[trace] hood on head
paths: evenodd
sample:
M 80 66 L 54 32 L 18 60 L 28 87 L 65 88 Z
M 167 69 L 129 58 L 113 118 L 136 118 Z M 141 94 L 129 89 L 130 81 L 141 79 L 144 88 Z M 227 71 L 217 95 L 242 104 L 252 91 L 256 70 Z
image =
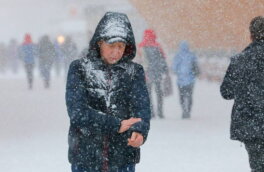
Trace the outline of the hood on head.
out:
M 23 44 L 31 44 L 32 43 L 32 39 L 30 34 L 27 33 L 26 35 L 25 33 L 24 40 Z
M 156 41 L 157 37 L 154 30 L 152 29 L 146 29 L 144 32 L 142 41 L 139 45 L 139 48 L 151 46 L 149 47 L 160 47 L 160 44 Z M 164 57 L 166 56 L 163 53 Z
M 144 32 L 143 40 L 149 41 L 149 42 L 157 40 L 156 39 L 156 35 L 154 31 L 155 30 L 150 29 L 146 29 Z
M 136 51 L 135 41 L 133 31 L 129 20 L 126 14 L 114 12 L 107 12 L 102 18 L 98 24 L 96 28 L 95 32 L 90 42 L 89 47 L 89 51 L 87 57 L 89 54 L 93 54 L 93 57 L 95 52 L 99 58 L 99 56 L 100 50 L 98 44 L 98 42 L 102 40 L 108 42 L 106 43 L 122 42 L 126 43 L 126 48 L 123 56 L 121 60 L 119 61 L 124 61 L 131 60 L 135 57 Z
M 179 45 L 179 49 L 184 51 L 188 51 L 189 49 L 189 43 L 186 41 L 181 41 Z

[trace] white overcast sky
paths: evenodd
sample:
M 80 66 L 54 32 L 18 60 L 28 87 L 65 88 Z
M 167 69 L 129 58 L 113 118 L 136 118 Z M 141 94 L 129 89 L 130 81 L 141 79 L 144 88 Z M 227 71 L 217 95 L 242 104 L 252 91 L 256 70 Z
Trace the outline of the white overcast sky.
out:
M 28 32 L 32 34 L 33 40 L 36 40 L 41 35 L 50 32 L 56 31 L 58 23 L 67 21 L 71 19 L 69 10 L 72 6 L 77 9 L 80 9 L 89 4 L 96 7 L 107 4 L 110 9 L 118 4 L 119 6 L 124 8 L 127 6 L 129 6 L 127 0 L 0 0 L 0 21 L 1 23 L 0 42 L 8 42 L 12 38 L 16 38 L 19 42 L 22 40 L 24 33 Z M 73 19 L 77 20 L 82 17 L 78 16 Z

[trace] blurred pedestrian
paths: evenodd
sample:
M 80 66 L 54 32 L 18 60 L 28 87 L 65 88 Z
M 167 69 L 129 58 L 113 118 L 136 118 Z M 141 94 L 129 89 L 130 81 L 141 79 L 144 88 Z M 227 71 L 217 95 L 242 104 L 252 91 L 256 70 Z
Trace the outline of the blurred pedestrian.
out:
M 62 69 L 64 66 L 64 56 L 62 48 L 62 44 L 64 43 L 64 38 L 63 36 L 59 36 L 55 42 L 54 41 L 55 56 L 54 63 L 55 71 L 57 76 L 60 76 L 61 72 L 64 69 Z
M 157 116 L 155 114 L 161 118 L 164 118 L 163 109 L 163 87 L 167 86 L 162 84 L 164 84 L 164 78 L 170 79 L 169 74 L 168 67 L 165 59 L 165 55 L 160 45 L 156 40 L 156 35 L 153 29 L 148 29 L 144 31 L 143 39 L 141 43 L 139 45 L 140 55 L 142 56 L 143 60 L 143 66 L 145 67 L 146 71 L 146 79 L 149 93 L 151 102 L 151 111 L 152 117 L 153 117 Z M 157 105 L 155 109 L 154 107 L 154 103 L 152 99 L 152 91 L 153 87 L 156 94 L 157 100 Z
M 33 88 L 33 70 L 35 65 L 35 61 L 37 57 L 37 53 L 36 46 L 32 41 L 31 35 L 29 34 L 25 34 L 24 41 L 20 47 L 19 48 L 19 56 L 22 61 L 23 61 L 26 72 L 28 84 L 28 88 L 31 89 Z
M 9 66 L 11 69 L 13 73 L 17 73 L 19 65 L 18 49 L 18 44 L 16 40 L 15 39 L 11 39 L 8 46 L 7 50 L 7 54 Z
M 52 65 L 54 62 L 56 54 L 55 55 L 55 50 L 54 46 L 50 40 L 50 38 L 46 35 L 40 39 L 40 40 L 38 44 L 39 63 L 39 67 L 41 75 L 44 81 L 44 86 L 45 88 L 49 88 L 50 86 L 50 81 L 51 69 Z
M 149 98 L 145 80 L 144 71 L 142 66 L 131 61 L 136 53 L 136 47 L 132 28 L 128 18 L 125 14 L 112 12 L 107 12 L 99 23 L 91 40 L 89 46 L 88 54 L 81 58 L 72 62 L 69 69 L 67 82 L 66 97 L 67 108 L 70 119 L 69 144 L 69 160 L 72 165 L 72 172 L 135 172 L 135 164 L 140 162 L 140 146 L 146 141 L 150 124 L 150 109 Z
M 240 141 L 244 143 L 249 156 L 249 162 L 252 172 L 264 172 L 264 16 L 259 16 L 251 20 L 249 28 L 252 42 L 240 53 L 232 57 L 220 89 L 223 98 L 229 100 L 234 99 L 234 103 L 232 111 L 231 124 L 231 139 Z
M 173 67 L 173 70 L 177 76 L 177 85 L 179 90 L 180 104 L 181 102 L 182 112 L 182 118 L 184 119 L 189 118 L 191 117 L 192 99 L 193 90 L 196 76 L 199 74 L 199 70 L 196 55 L 192 52 L 190 51 L 188 42 L 186 41 L 182 41 L 179 46 L 179 49 L 174 58 L 173 64 L 172 69 Z
M 68 36 L 65 38 L 65 42 L 61 45 L 64 58 L 64 63 L 65 75 L 67 75 L 69 66 L 72 61 L 77 58 L 78 54 L 78 52 L 76 44 L 75 44 L 70 36 Z
M 6 72 L 7 64 L 7 48 L 5 44 L 4 43 L 0 43 L 0 72 L 2 73 Z

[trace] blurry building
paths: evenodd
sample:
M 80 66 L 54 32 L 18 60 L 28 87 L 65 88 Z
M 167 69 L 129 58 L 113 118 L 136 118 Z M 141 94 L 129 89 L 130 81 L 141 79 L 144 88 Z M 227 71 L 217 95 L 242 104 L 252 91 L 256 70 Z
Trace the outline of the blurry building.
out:
M 248 44 L 250 40 L 248 28 L 251 19 L 256 16 L 264 14 L 264 0 L 183 0 L 130 0 L 131 3 L 137 8 L 140 13 L 146 20 L 150 27 L 154 28 L 167 46 L 171 48 L 176 49 L 179 41 L 184 39 L 190 41 L 192 46 L 199 48 L 226 49 L 234 48 L 237 49 L 242 49 Z

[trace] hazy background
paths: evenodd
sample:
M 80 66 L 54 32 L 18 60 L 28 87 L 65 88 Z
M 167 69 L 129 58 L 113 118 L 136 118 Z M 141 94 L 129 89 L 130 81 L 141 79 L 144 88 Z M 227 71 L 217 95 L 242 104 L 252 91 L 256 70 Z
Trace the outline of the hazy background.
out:
M 159 172 L 163 171 L 174 172 L 232 172 L 236 171 L 243 172 L 249 172 L 248 158 L 243 144 L 229 140 L 229 129 L 232 101 L 226 101 L 221 98 L 219 91 L 219 86 L 229 61 L 230 56 L 240 51 L 250 42 L 248 28 L 250 20 L 255 16 L 264 14 L 264 2 L 260 0 L 221 0 L 131 0 L 4 0 L 0 0 L 0 120 L 0 171 L 17 172 L 45 172 L 49 171 L 60 172 L 70 171 L 70 166 L 67 160 L 67 136 L 69 121 L 66 110 L 64 95 L 65 93 L 66 73 L 62 71 L 58 74 L 53 65 L 51 73 L 51 85 L 49 89 L 45 89 L 38 68 L 38 60 L 34 69 L 34 82 L 32 91 L 28 89 L 24 67 L 21 60 L 16 59 L 15 71 L 4 50 L 9 44 L 11 39 L 15 39 L 20 46 L 23 41 L 25 33 L 30 33 L 34 43 L 38 43 L 41 36 L 48 35 L 53 43 L 60 36 L 71 36 L 78 49 L 78 55 L 87 46 L 97 24 L 106 11 L 114 11 L 126 13 L 131 21 L 137 44 L 142 40 L 143 31 L 147 28 L 154 29 L 167 57 L 167 63 L 171 68 L 171 61 L 178 47 L 179 41 L 186 40 L 190 43 L 191 49 L 198 57 L 198 62 L 201 72 L 194 90 L 194 102 L 191 120 L 182 120 L 177 87 L 176 88 L 175 76 L 171 73 L 173 84 L 174 94 L 165 99 L 165 119 L 152 119 L 150 135 L 142 150 L 141 162 L 137 167 L 137 172 Z

